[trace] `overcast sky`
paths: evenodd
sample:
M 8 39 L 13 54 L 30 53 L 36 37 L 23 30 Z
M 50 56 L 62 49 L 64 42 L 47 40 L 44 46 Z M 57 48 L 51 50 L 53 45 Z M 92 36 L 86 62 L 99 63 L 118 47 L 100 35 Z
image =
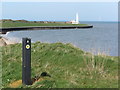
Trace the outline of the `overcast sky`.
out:
M 69 2 L 3 2 L 2 5 L 2 18 L 4 18 L 9 19 L 7 18 L 14 19 L 21 19 L 32 20 L 36 20 L 40 21 L 40 20 L 57 21 L 69 21 L 75 19 L 75 16 L 78 11 L 79 17 L 79 21 L 117 21 L 118 19 L 118 3 L 116 2 L 71 2 L 73 3 Z

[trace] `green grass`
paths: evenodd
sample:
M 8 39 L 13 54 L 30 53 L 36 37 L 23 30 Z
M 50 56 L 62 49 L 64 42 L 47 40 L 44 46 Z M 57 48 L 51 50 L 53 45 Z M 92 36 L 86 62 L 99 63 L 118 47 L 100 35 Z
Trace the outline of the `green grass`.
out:
M 46 72 L 52 76 L 50 77 L 45 77 L 42 81 L 36 82 L 33 85 L 29 86 L 22 85 L 17 88 L 118 88 L 118 61 L 117 57 L 106 56 L 104 55 L 95 56 L 89 53 L 87 53 L 77 48 L 70 44 L 56 43 L 52 43 L 52 44 L 36 42 L 32 44 L 32 77 L 33 77 L 42 73 L 42 72 Z M 14 45 L 10 45 L 2 47 L 2 66 L 3 71 L 2 72 L 2 80 L 3 80 L 2 84 L 4 88 L 9 87 L 9 84 L 15 81 L 20 80 L 21 80 L 22 76 L 21 78 L 22 71 L 21 69 L 22 57 L 21 44 L 16 44 Z
M 3 22 L 0 26 L 1 27 L 3 28 L 8 27 L 17 27 L 30 26 L 84 26 L 88 24 L 79 24 L 77 25 L 73 24 L 59 23 L 40 23 L 36 22 L 38 23 L 30 22 L 17 22 L 19 21 L 14 22 L 10 21 L 5 21 L 7 22 Z

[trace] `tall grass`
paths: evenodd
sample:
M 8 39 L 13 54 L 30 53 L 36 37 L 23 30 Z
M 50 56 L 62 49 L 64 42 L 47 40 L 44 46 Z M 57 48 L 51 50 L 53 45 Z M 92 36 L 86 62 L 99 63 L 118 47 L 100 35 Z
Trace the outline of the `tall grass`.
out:
M 21 85 L 17 88 L 117 88 L 118 86 L 118 61 L 117 57 L 115 57 L 104 55 L 94 55 L 90 53 L 85 52 L 78 48 L 70 44 L 56 43 L 51 43 L 53 44 L 37 42 L 32 44 L 32 78 L 37 75 L 39 75 L 43 72 L 46 72 L 52 76 L 50 77 L 46 77 L 42 78 L 33 84 L 34 85 L 28 86 Z M 11 45 L 3 47 L 2 46 L 3 52 L 3 62 L 2 60 L 3 67 L 2 65 L 3 70 L 2 75 L 3 81 L 2 85 L 5 87 L 10 87 L 9 85 L 14 82 L 18 80 L 21 80 L 22 77 L 21 76 L 22 71 L 21 68 L 22 59 L 21 44 L 14 44 L 16 45 Z
M 0 46 L 0 90 L 2 87 L 2 48 Z
M 107 60 L 105 55 L 104 58 L 101 59 L 101 58 L 96 59 L 96 58 L 93 54 L 90 58 L 89 56 L 89 59 L 84 58 L 84 62 L 85 68 L 84 67 L 85 71 L 89 72 L 88 73 L 91 77 L 92 78 L 95 76 L 93 75 L 99 76 L 95 74 L 99 74 L 102 78 L 103 77 L 106 75 L 105 66 L 108 60 Z M 86 56 L 85 54 L 84 57 Z

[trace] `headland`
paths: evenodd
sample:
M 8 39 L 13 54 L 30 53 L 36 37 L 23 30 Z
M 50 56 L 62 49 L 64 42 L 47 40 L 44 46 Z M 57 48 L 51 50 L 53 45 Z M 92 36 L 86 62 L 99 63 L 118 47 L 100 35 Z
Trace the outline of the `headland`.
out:
M 46 21 L 34 21 L 20 20 L 14 20 L 8 19 L 4 19 L 0 21 L 2 23 L 0 27 L 0 33 L 6 34 L 5 33 L 7 32 L 14 31 L 29 30 L 33 30 L 37 29 L 42 30 L 57 29 L 82 29 L 85 28 L 83 29 L 88 28 L 93 28 L 93 26 L 92 25 L 84 24 L 73 24 L 70 22 L 60 22 Z

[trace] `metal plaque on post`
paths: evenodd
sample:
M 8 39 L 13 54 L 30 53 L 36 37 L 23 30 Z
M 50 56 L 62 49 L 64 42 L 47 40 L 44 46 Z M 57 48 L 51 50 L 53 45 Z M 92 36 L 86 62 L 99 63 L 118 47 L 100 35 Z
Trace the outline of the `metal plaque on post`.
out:
M 32 84 L 31 77 L 31 39 L 27 38 L 22 38 L 22 83 L 26 85 L 31 85 Z

